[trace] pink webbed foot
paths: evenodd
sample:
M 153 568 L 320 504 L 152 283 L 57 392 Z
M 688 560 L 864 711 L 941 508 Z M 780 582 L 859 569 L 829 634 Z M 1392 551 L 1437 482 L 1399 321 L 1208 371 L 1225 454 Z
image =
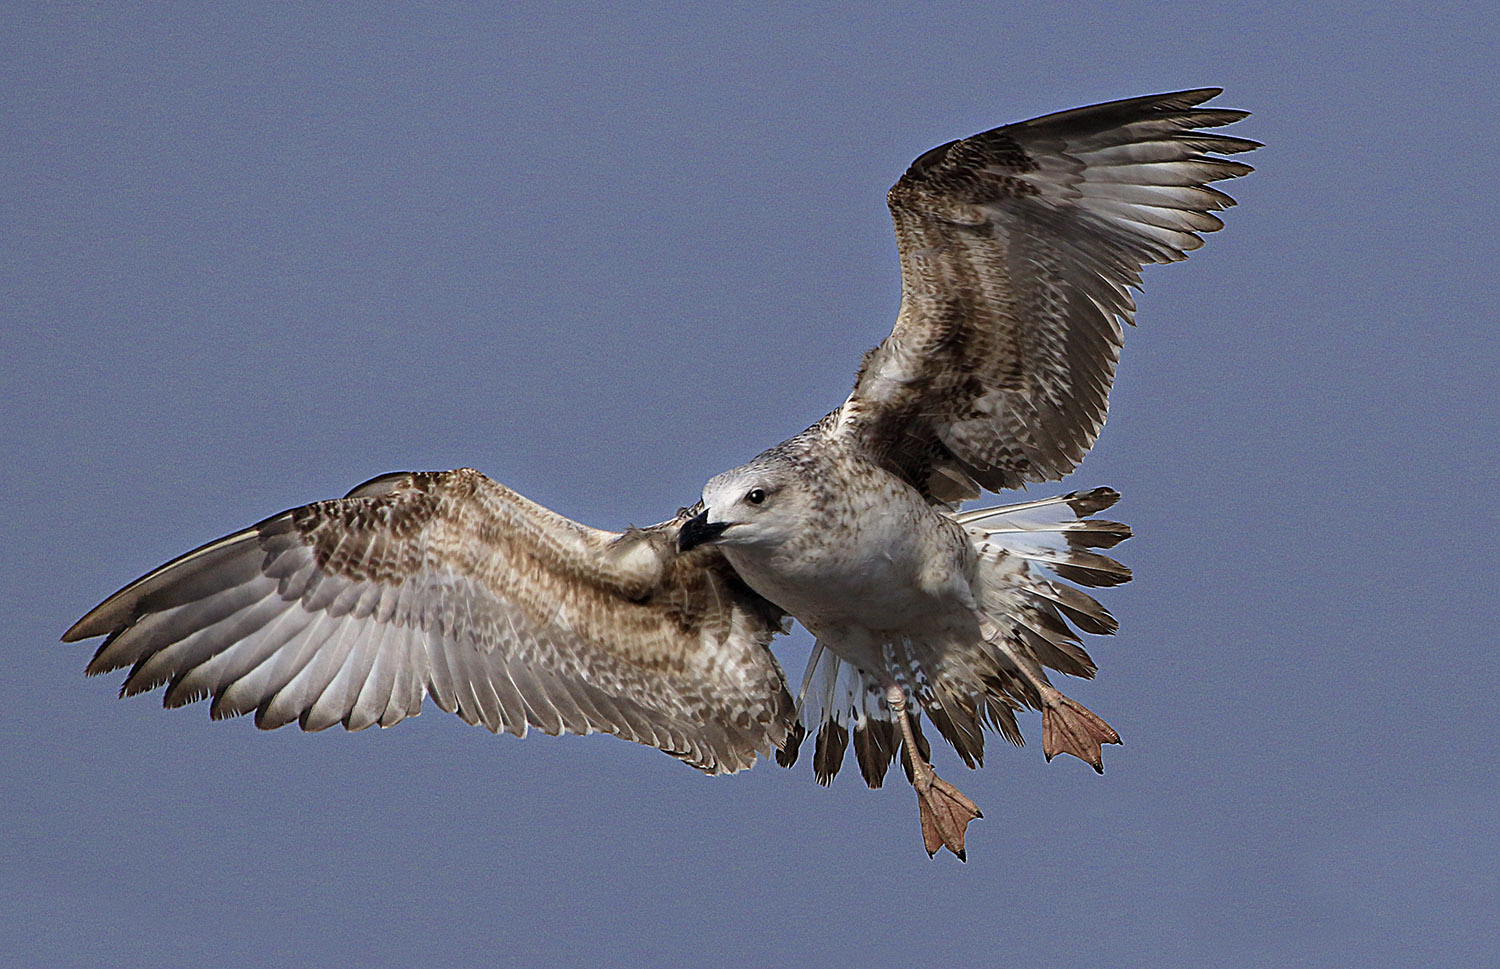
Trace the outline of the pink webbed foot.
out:
M 930 858 L 945 847 L 962 861 L 966 861 L 965 841 L 966 829 L 969 822 L 983 816 L 975 803 L 949 783 L 936 775 L 929 766 L 926 771 L 917 773 L 912 783 L 917 796 L 924 847 Z
M 1054 690 L 1043 699 L 1043 746 L 1045 757 L 1049 761 L 1058 753 L 1072 754 L 1090 764 L 1099 773 L 1103 773 L 1102 744 L 1119 744 L 1121 740 L 1118 733 L 1096 714 L 1080 704 Z

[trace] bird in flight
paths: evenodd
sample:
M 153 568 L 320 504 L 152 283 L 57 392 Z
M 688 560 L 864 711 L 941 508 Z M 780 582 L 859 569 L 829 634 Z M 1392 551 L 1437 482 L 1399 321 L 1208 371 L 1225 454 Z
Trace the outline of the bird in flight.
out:
M 965 857 L 965 834 L 979 807 L 933 770 L 923 716 L 971 768 L 981 763 L 987 727 L 1021 745 L 1017 711 L 1040 710 L 1044 756 L 1069 753 L 1102 770 L 1101 745 L 1120 742 L 1115 729 L 1053 686 L 1047 671 L 1089 678 L 1096 668 L 1079 635 L 1114 633 L 1116 620 L 1078 587 L 1125 583 L 1131 572 L 1101 552 L 1131 535 L 1127 526 L 1094 517 L 1119 497 L 1105 488 L 965 512 L 960 503 L 989 492 L 1060 479 L 1078 465 L 1098 435 L 1142 266 L 1184 260 L 1234 200 L 1209 184 L 1252 171 L 1228 157 L 1259 144 L 1214 131 L 1247 113 L 1203 105 L 1221 92 L 1204 88 L 1098 104 L 1001 127 L 935 148 L 918 157 L 887 195 L 900 253 L 902 296 L 893 332 L 865 356 L 849 398 L 807 430 L 707 482 L 697 503 L 656 526 L 613 532 L 587 527 L 540 506 L 472 469 L 384 474 L 338 498 L 291 509 L 183 555 L 117 591 L 67 630 L 64 641 L 106 637 L 87 668 L 90 675 L 129 667 L 122 696 L 164 687 L 168 708 L 210 697 L 214 719 L 254 712 L 257 727 L 387 727 L 420 712 L 424 700 L 494 732 L 607 733 L 658 748 L 708 773 L 733 773 L 772 753 L 789 767 L 810 730 L 816 779 L 828 784 L 852 747 L 865 782 L 877 788 L 898 758 L 916 793 L 924 848 Z M 795 618 L 816 637 L 812 657 L 795 701 L 769 645 Z

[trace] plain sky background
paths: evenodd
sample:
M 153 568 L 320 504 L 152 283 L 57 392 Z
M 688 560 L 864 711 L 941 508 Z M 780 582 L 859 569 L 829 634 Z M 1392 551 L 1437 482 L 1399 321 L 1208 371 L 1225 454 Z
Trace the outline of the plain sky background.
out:
M 1210 2 L 1106 4 L 280 5 L 6 3 L 0 11 L 0 480 L 6 708 L 0 724 L 0 965 L 430 965 L 1493 966 L 1500 963 L 1496 700 L 1497 238 L 1497 25 L 1493 6 Z M 393 469 L 476 467 L 550 507 L 597 527 L 653 523 L 694 500 L 705 479 L 806 426 L 844 398 L 861 353 L 889 331 L 899 279 L 883 192 L 926 148 L 989 127 L 1095 101 L 1209 84 L 1255 115 L 1232 132 L 1265 141 L 1223 230 L 1185 264 L 1150 269 L 1100 445 L 1068 481 L 1030 494 L 1111 484 L 1137 537 L 1117 550 L 1139 577 L 1103 596 L 1123 630 L 1090 646 L 1103 672 L 1068 689 L 1124 734 L 1102 778 L 1071 758 L 1045 765 L 1034 713 L 1023 751 L 993 740 L 986 768 L 969 776 L 945 749 L 937 760 L 987 814 L 969 830 L 969 865 L 921 852 L 915 801 L 904 783 L 870 793 L 851 767 L 823 790 L 806 764 L 713 779 L 615 738 L 496 738 L 436 711 L 389 731 L 270 732 L 115 694 L 121 677 L 83 678 L 92 646 L 57 643 L 68 624 L 124 582 L 196 544 Z M 808 647 L 800 632 L 778 651 L 796 681 Z

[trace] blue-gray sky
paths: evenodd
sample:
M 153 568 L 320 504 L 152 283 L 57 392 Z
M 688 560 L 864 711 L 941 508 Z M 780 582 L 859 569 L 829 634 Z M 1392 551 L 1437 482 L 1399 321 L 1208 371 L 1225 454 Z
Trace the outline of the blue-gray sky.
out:
M 1495 16 L 1481 6 L 1209 3 L 1049 4 L 463 6 L 7 4 L 0 17 L 0 362 L 7 707 L 0 724 L 0 965 L 299 964 L 880 965 L 943 957 L 960 965 L 1161 966 L 1491 966 L 1500 958 L 1494 670 L 1497 408 Z M 801 429 L 844 397 L 861 352 L 889 331 L 899 287 L 883 191 L 923 149 L 997 124 L 1095 101 L 1205 84 L 1228 88 L 1220 103 L 1256 112 L 1236 133 L 1266 141 L 1223 231 L 1185 264 L 1150 269 L 1099 447 L 1059 489 L 1113 485 L 1138 536 L 1118 550 L 1139 578 L 1103 596 L 1124 628 L 1092 648 L 1103 672 L 1071 691 L 1123 732 L 1102 778 L 1074 760 L 1043 764 L 1035 715 L 1024 751 L 997 742 L 978 775 L 938 760 L 987 813 L 969 832 L 970 864 L 924 856 L 909 788 L 868 792 L 851 769 L 823 790 L 803 765 L 714 779 L 614 738 L 496 738 L 434 710 L 391 731 L 308 736 L 115 697 L 119 677 L 82 678 L 90 647 L 56 642 L 71 621 L 127 580 L 202 541 L 392 469 L 474 466 L 563 513 L 600 527 L 657 521 L 693 500 L 706 477 Z M 807 650 L 801 634 L 779 651 L 795 681 Z

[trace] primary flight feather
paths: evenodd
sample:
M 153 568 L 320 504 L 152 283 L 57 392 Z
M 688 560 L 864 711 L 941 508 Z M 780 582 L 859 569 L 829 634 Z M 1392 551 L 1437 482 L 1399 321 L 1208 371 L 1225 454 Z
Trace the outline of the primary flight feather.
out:
M 1234 201 L 1208 184 L 1252 171 L 1229 156 L 1258 144 L 1214 131 L 1246 113 L 1202 106 L 1220 92 L 1206 89 L 1109 102 L 1004 126 L 920 155 L 888 194 L 901 258 L 902 299 L 894 331 L 866 356 L 849 399 L 809 429 L 708 482 L 698 503 L 659 525 L 617 533 L 588 528 L 541 507 L 473 470 L 386 474 L 337 499 L 290 510 L 173 560 L 114 594 L 68 629 L 66 642 L 105 636 L 87 672 L 127 668 L 124 695 L 164 687 L 167 707 L 209 698 L 214 718 L 253 712 L 259 727 L 389 726 L 419 712 L 424 699 L 494 731 L 606 732 L 658 748 L 710 773 L 738 771 L 771 752 L 789 766 L 807 730 L 815 732 L 814 773 L 825 784 L 839 770 L 851 741 L 864 780 L 875 788 L 899 758 L 916 792 L 925 848 L 963 855 L 966 829 L 978 806 L 932 770 L 922 714 L 970 767 L 981 763 L 987 727 L 1021 744 L 1017 710 L 1041 710 L 1045 754 L 1072 753 L 1102 770 L 1101 745 L 1120 740 L 1105 720 L 1058 692 L 1045 671 L 1088 677 L 1096 670 L 1077 633 L 1112 634 L 1116 621 L 1081 586 L 1128 582 L 1129 570 L 1101 552 L 1130 536 L 1127 526 L 1093 517 L 1119 497 L 1105 488 L 998 508 L 958 511 L 962 499 L 1067 475 L 1098 436 L 1142 266 L 1186 258 Z M 818 639 L 795 703 L 769 646 L 796 618 Z

